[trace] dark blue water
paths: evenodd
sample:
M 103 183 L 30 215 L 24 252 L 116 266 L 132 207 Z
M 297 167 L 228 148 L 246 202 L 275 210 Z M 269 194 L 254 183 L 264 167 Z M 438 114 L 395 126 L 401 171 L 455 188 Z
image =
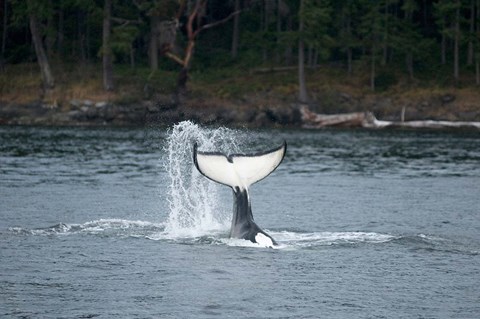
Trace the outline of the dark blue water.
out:
M 204 129 L 188 123 L 182 129 L 190 133 L 172 138 L 174 132 L 157 129 L 109 129 L 0 127 L 0 318 L 381 318 L 479 318 L 480 311 L 480 134 L 474 132 L 350 131 L 311 131 L 297 130 L 239 131 Z M 239 143 L 231 149 L 268 149 L 287 139 L 287 155 L 277 171 L 251 188 L 254 219 L 281 244 L 280 249 L 269 249 L 227 238 L 232 198 L 228 189 L 212 184 L 196 174 L 190 161 L 192 139 L 202 142 L 206 148 L 221 148 L 230 143 Z

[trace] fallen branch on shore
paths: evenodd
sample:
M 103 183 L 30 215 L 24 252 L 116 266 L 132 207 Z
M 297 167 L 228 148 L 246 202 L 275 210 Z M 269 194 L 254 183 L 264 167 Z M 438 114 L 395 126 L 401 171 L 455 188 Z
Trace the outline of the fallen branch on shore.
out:
M 308 128 L 341 127 L 353 127 L 376 128 L 417 128 L 438 129 L 457 128 L 480 129 L 480 122 L 467 122 L 445 121 L 424 120 L 414 121 L 385 121 L 376 119 L 373 113 L 369 112 L 360 112 L 340 114 L 333 114 L 329 115 L 316 113 L 311 111 L 306 106 L 302 106 L 300 110 L 303 127 Z
M 339 114 L 331 114 L 333 115 L 320 114 L 310 111 L 305 105 L 300 108 L 301 117 L 304 127 L 311 128 L 319 128 L 332 126 L 351 127 L 362 127 L 367 120 L 366 113 L 362 112 Z

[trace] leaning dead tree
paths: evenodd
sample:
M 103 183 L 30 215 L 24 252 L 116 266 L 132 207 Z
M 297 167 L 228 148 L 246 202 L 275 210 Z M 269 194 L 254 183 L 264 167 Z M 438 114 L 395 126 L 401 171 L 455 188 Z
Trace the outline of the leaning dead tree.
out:
M 195 46 L 196 41 L 200 33 L 205 30 L 215 27 L 228 21 L 241 12 L 240 10 L 234 11 L 224 19 L 210 23 L 202 24 L 202 19 L 205 15 L 208 0 L 196 0 L 194 5 L 187 14 L 187 21 L 185 26 L 187 39 L 187 44 L 182 53 L 176 53 L 174 49 L 175 36 L 180 25 L 178 22 L 180 17 L 184 15 L 184 11 L 187 10 L 185 3 L 187 1 L 183 1 L 176 17 L 173 21 L 167 22 L 160 26 L 164 30 L 160 30 L 159 34 L 162 35 L 161 42 L 161 53 L 167 57 L 178 63 L 181 67 L 177 82 L 177 96 L 185 94 L 187 81 Z
M 29 12 L 28 16 L 29 20 L 30 29 L 33 42 L 38 63 L 41 71 L 43 86 L 44 91 L 52 90 L 55 86 L 55 81 L 51 71 L 50 65 L 47 56 L 42 40 L 41 29 L 40 23 L 39 23 L 36 11 L 38 8 L 32 0 L 29 0 L 27 3 Z

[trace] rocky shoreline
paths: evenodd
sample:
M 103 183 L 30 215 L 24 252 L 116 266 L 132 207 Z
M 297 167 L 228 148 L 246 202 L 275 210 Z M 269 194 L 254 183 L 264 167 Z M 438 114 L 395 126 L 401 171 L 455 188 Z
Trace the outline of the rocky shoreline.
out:
M 204 106 L 205 100 L 199 106 L 191 101 L 185 104 L 179 105 L 171 101 L 143 101 L 134 104 L 124 105 L 103 101 L 96 102 L 88 100 L 71 100 L 67 108 L 46 104 L 40 101 L 28 104 L 0 103 L 0 125 L 89 126 L 132 126 L 155 125 L 169 125 L 184 120 L 190 120 L 203 124 L 256 127 L 267 126 L 300 126 L 300 114 L 296 106 L 271 108 L 263 107 L 239 107 L 230 105 L 226 107 L 214 104 L 208 106 Z
M 170 96 L 156 96 L 150 100 L 144 100 L 126 105 L 107 101 L 95 101 L 88 99 L 73 99 L 60 105 L 38 101 L 25 104 L 8 103 L 0 101 L 0 125 L 97 126 L 122 126 L 169 125 L 187 119 L 203 124 L 250 127 L 301 127 L 305 125 L 301 110 L 304 105 L 276 97 L 252 95 L 239 100 L 221 100 L 205 98 L 189 98 L 177 104 Z M 318 114 L 330 114 L 360 112 L 371 112 L 379 119 L 388 121 L 421 120 L 476 122 L 480 121 L 480 101 L 452 93 L 434 94 L 421 97 L 409 98 L 400 95 L 396 96 L 354 96 L 340 92 L 331 92 L 315 97 L 319 102 L 308 105 L 309 110 Z

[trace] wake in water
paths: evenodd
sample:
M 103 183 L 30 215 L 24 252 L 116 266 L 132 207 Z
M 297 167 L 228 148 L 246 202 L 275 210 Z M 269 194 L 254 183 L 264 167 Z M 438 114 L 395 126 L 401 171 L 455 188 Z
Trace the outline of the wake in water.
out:
M 330 247 L 355 247 L 359 245 L 384 245 L 393 244 L 403 246 L 414 251 L 435 252 L 476 256 L 480 254 L 480 250 L 478 246 L 472 243 L 467 244 L 441 237 L 422 234 L 414 235 L 393 235 L 371 232 L 312 232 L 272 231 L 268 230 L 280 245 L 273 249 L 291 250 L 304 249 L 320 249 Z M 80 224 L 68 224 L 62 223 L 48 227 L 31 229 L 18 227 L 9 228 L 10 233 L 23 236 L 61 236 L 84 235 L 103 237 L 128 238 L 134 238 L 161 241 L 171 241 L 186 244 L 209 245 L 225 245 L 237 247 L 245 247 L 264 248 L 259 245 L 243 239 L 228 238 L 226 231 L 218 232 L 212 231 L 199 236 L 171 237 L 165 230 L 165 225 L 161 223 L 153 223 L 142 221 L 133 221 L 118 219 L 101 219 Z
M 120 219 L 101 219 L 99 220 L 91 221 L 81 224 L 69 224 L 61 223 L 48 227 L 31 229 L 16 227 L 10 228 L 10 231 L 18 234 L 31 235 L 68 235 L 81 234 L 98 235 L 104 237 L 147 237 L 163 231 L 165 227 L 163 223 L 153 223 L 142 221 L 132 221 Z
M 8 229 L 12 232 L 21 235 L 27 235 L 48 236 L 87 235 L 103 237 L 136 238 L 154 240 L 172 240 L 187 243 L 209 244 L 224 245 L 246 247 L 260 247 L 259 245 L 246 240 L 240 239 L 228 238 L 226 232 L 220 233 L 214 231 L 197 236 L 192 236 L 172 237 L 165 230 L 165 224 L 161 223 L 153 223 L 142 221 L 134 221 L 118 219 L 102 219 L 79 224 L 69 224 L 61 223 L 48 227 L 31 229 L 15 227 Z M 268 231 L 274 236 L 280 245 L 276 248 L 281 249 L 310 248 L 320 246 L 345 245 L 350 245 L 364 243 L 386 243 L 401 238 L 390 235 L 376 233 L 358 232 L 310 232 Z M 424 239 L 423 235 L 420 238 Z

